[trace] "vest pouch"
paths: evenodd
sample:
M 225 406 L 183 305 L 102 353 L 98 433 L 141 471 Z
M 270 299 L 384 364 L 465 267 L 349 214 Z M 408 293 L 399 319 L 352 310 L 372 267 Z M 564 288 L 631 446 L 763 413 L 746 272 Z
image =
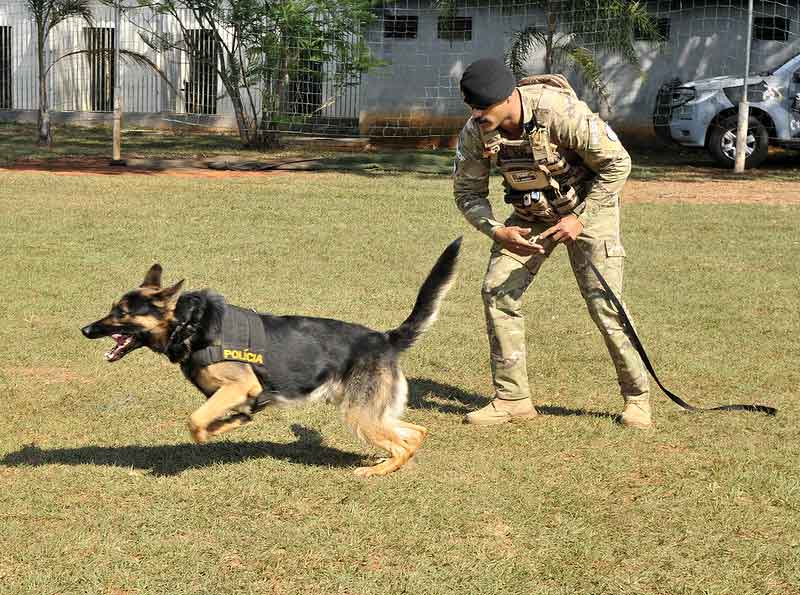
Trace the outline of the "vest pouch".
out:
M 503 138 L 498 129 L 491 132 L 484 134 L 482 130 L 479 129 L 484 148 L 483 155 L 486 158 L 492 158 L 498 154 L 504 142 Z
M 553 209 L 562 217 L 573 213 L 574 209 L 578 206 L 580 200 L 576 191 L 572 186 L 562 186 L 558 189 L 554 188 L 552 190 L 545 193 L 548 200 Z
M 521 159 L 504 161 L 498 165 L 504 178 L 509 186 L 514 190 L 521 191 L 542 190 L 551 186 L 548 175 L 542 168 L 535 164 L 529 159 Z
M 536 128 L 529 134 L 529 143 L 531 148 L 534 161 L 540 163 L 551 163 L 554 159 L 554 154 L 553 147 L 550 142 L 549 133 L 549 128 Z

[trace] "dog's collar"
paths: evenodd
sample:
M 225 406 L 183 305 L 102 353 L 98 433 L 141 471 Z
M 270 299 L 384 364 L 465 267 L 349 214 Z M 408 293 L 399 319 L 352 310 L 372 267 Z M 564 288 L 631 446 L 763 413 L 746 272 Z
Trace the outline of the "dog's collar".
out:
M 221 324 L 226 305 L 222 296 L 208 290 L 196 292 L 189 292 L 181 295 L 176 304 L 173 314 L 172 328 L 164 351 L 172 363 L 184 363 L 197 349 L 202 349 L 215 341 L 221 329 Z
M 172 363 L 179 363 L 185 360 L 189 356 L 192 351 L 192 340 L 195 336 L 197 332 L 197 325 L 193 324 L 189 321 L 184 321 L 175 326 L 168 340 L 165 353 Z

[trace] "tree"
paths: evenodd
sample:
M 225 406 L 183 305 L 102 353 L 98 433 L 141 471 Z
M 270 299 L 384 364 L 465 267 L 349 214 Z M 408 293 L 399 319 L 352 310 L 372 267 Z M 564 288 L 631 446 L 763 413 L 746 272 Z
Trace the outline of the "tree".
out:
M 37 38 L 37 54 L 39 97 L 38 130 L 38 145 L 52 146 L 52 136 L 47 89 L 47 75 L 54 62 L 47 66 L 45 52 L 49 36 L 54 27 L 66 19 L 72 17 L 79 17 L 91 24 L 93 19 L 88 0 L 26 0 L 27 6 L 33 17 L 36 24 Z
M 57 25 L 69 18 L 76 17 L 83 19 L 89 26 L 95 22 L 90 7 L 90 0 L 26 0 L 27 6 L 34 18 L 37 30 L 38 83 L 39 89 L 38 145 L 52 146 L 52 133 L 47 84 L 47 76 L 51 69 L 60 61 L 75 55 L 104 55 L 110 61 L 113 56 L 113 49 L 81 49 L 67 52 L 57 57 L 48 64 L 45 53 L 48 37 Z M 144 55 L 130 50 L 120 49 L 120 59 L 150 68 L 170 84 L 165 75 L 154 62 Z M 113 4 L 116 0 L 100 0 L 108 4 Z M 114 78 L 118 74 L 114 70 Z
M 663 41 L 657 30 L 655 20 L 648 14 L 645 3 L 633 0 L 535 0 L 531 3 L 544 11 L 546 24 L 545 28 L 530 25 L 514 33 L 505 57 L 507 64 L 518 77 L 526 76 L 526 64 L 536 50 L 544 50 L 544 73 L 575 71 L 595 94 L 603 107 L 608 107 L 608 89 L 597 56 L 597 52 L 620 57 L 630 65 L 638 67 L 639 59 L 633 43 L 634 37 L 646 41 Z
M 179 50 L 198 63 L 206 63 L 219 79 L 232 103 L 241 142 L 246 146 L 274 146 L 277 142 L 277 124 L 298 86 L 298 81 L 319 79 L 322 65 L 335 65 L 334 82 L 339 89 L 352 84 L 352 75 L 364 71 L 378 63 L 371 59 L 361 32 L 372 18 L 369 0 L 181 0 L 139 0 L 140 5 L 150 7 L 155 17 L 168 15 L 178 23 L 182 38 L 174 39 L 152 26 L 142 36 L 150 46 L 159 50 Z M 210 53 L 199 37 L 189 31 L 198 28 L 208 31 L 217 50 Z

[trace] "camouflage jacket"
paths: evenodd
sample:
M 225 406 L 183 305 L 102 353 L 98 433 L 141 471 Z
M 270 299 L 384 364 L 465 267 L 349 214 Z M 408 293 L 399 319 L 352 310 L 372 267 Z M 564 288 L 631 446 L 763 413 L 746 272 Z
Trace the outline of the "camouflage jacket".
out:
M 527 138 L 532 126 L 547 127 L 551 142 L 568 161 L 577 162 L 595 174 L 580 188 L 580 195 L 586 205 L 577 217 L 585 224 L 603 200 L 620 192 L 630 172 L 630 157 L 611 128 L 570 92 L 545 85 L 528 85 L 516 88 L 521 93 L 523 116 L 523 139 Z M 489 199 L 489 177 L 492 160 L 484 155 L 484 145 L 478 124 L 470 118 L 460 132 L 454 167 L 454 195 L 457 206 L 472 225 L 491 237 L 494 230 L 504 224 L 494 218 Z M 511 150 L 504 144 L 497 158 L 502 159 L 505 151 Z

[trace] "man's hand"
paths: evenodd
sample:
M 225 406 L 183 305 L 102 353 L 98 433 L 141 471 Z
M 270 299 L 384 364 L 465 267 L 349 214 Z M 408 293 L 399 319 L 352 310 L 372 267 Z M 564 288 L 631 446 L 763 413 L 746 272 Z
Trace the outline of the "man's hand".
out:
M 497 228 L 493 234 L 493 239 L 499 243 L 504 248 L 515 254 L 522 256 L 530 256 L 536 254 L 543 254 L 545 251 L 543 247 L 537 244 L 532 244 L 527 237 L 531 234 L 532 229 L 513 226 Z
M 574 241 L 580 234 L 583 229 L 583 225 L 575 215 L 568 215 L 560 220 L 557 224 L 547 229 L 539 235 L 540 240 L 550 237 L 553 242 L 560 243 L 566 243 Z

